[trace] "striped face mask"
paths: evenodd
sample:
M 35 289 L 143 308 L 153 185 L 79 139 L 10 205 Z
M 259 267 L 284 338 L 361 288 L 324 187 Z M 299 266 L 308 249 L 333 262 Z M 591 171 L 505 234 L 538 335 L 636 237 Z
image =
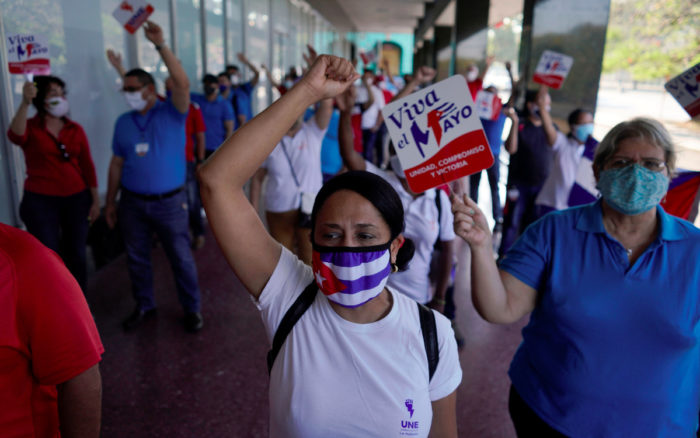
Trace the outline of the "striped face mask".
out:
M 314 245 L 312 264 L 315 280 L 319 288 L 328 299 L 344 307 L 353 308 L 364 304 L 379 295 L 383 290 L 391 271 L 390 242 L 382 245 L 367 247 L 326 247 Z

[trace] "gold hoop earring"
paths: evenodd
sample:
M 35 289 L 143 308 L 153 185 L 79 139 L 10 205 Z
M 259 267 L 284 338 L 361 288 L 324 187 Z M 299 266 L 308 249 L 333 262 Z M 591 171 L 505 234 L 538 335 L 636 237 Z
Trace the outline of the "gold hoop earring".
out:
M 398 267 L 395 263 L 392 263 L 391 266 L 391 272 L 394 273 L 398 272 L 399 268 Z

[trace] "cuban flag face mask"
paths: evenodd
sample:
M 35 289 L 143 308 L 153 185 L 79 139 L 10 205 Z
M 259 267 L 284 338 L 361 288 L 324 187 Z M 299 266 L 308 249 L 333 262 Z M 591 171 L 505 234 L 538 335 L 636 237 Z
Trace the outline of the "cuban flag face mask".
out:
M 391 271 L 390 242 L 382 245 L 367 247 L 328 247 L 313 245 L 312 266 L 316 282 L 319 288 L 328 299 L 344 307 L 352 308 L 360 306 L 379 295 L 383 290 Z

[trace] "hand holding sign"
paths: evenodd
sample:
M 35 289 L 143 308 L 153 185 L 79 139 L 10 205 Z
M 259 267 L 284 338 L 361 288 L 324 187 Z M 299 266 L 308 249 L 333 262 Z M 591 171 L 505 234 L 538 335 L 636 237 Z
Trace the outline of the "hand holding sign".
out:
M 122 0 L 112 14 L 119 23 L 130 33 L 135 33 L 140 26 L 144 23 L 153 12 L 154 8 L 144 0 Z
M 453 223 L 455 233 L 469 244 L 472 249 L 488 249 L 492 248 L 490 228 L 486 219 L 476 203 L 466 195 L 458 196 L 454 194 L 451 198 L 452 204 L 452 210 L 454 217 Z
M 342 58 L 329 55 L 320 55 L 300 82 L 308 90 L 315 96 L 315 100 L 320 100 L 337 96 L 345 91 L 359 76 L 349 61 Z
M 158 46 L 163 46 L 165 43 L 165 41 L 162 28 L 157 24 L 151 21 L 147 21 L 144 27 L 144 31 L 145 37 L 155 45 Z
M 406 180 L 413 192 L 418 193 L 459 178 L 490 167 L 494 160 L 476 111 L 464 77 L 459 74 L 405 97 L 391 102 L 381 110 L 406 176 Z M 431 71 L 417 72 L 418 78 L 424 80 L 431 76 Z
M 32 82 L 26 82 L 23 86 L 23 90 L 22 94 L 23 102 L 27 105 L 31 104 L 32 100 L 36 97 L 37 93 L 37 89 L 36 85 Z
M 560 89 L 570 70 L 573 64 L 573 58 L 569 56 L 548 50 L 545 50 L 542 55 L 537 65 L 533 79 L 534 82 L 548 86 L 554 89 Z
M 50 74 L 50 63 L 48 41 L 45 36 L 34 34 L 18 34 L 7 36 L 8 64 L 10 74 L 24 74 L 28 81 L 31 82 L 34 74 Z

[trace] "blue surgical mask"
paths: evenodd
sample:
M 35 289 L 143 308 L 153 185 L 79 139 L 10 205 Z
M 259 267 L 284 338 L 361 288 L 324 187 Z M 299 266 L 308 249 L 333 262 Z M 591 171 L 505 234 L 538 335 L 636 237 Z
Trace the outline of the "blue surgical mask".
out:
M 219 89 L 220 93 L 225 93 L 228 89 L 229 87 L 225 85 L 219 85 Z
M 638 164 L 634 164 L 625 167 L 601 171 L 598 187 L 605 202 L 616 210 L 627 215 L 637 215 L 647 211 L 659 204 L 666 193 L 669 185 L 669 179 L 664 173 L 652 171 Z
M 582 143 L 586 142 L 589 136 L 593 135 L 594 126 L 591 122 L 587 124 L 583 124 L 577 125 L 576 124 L 573 133 L 574 137 Z

